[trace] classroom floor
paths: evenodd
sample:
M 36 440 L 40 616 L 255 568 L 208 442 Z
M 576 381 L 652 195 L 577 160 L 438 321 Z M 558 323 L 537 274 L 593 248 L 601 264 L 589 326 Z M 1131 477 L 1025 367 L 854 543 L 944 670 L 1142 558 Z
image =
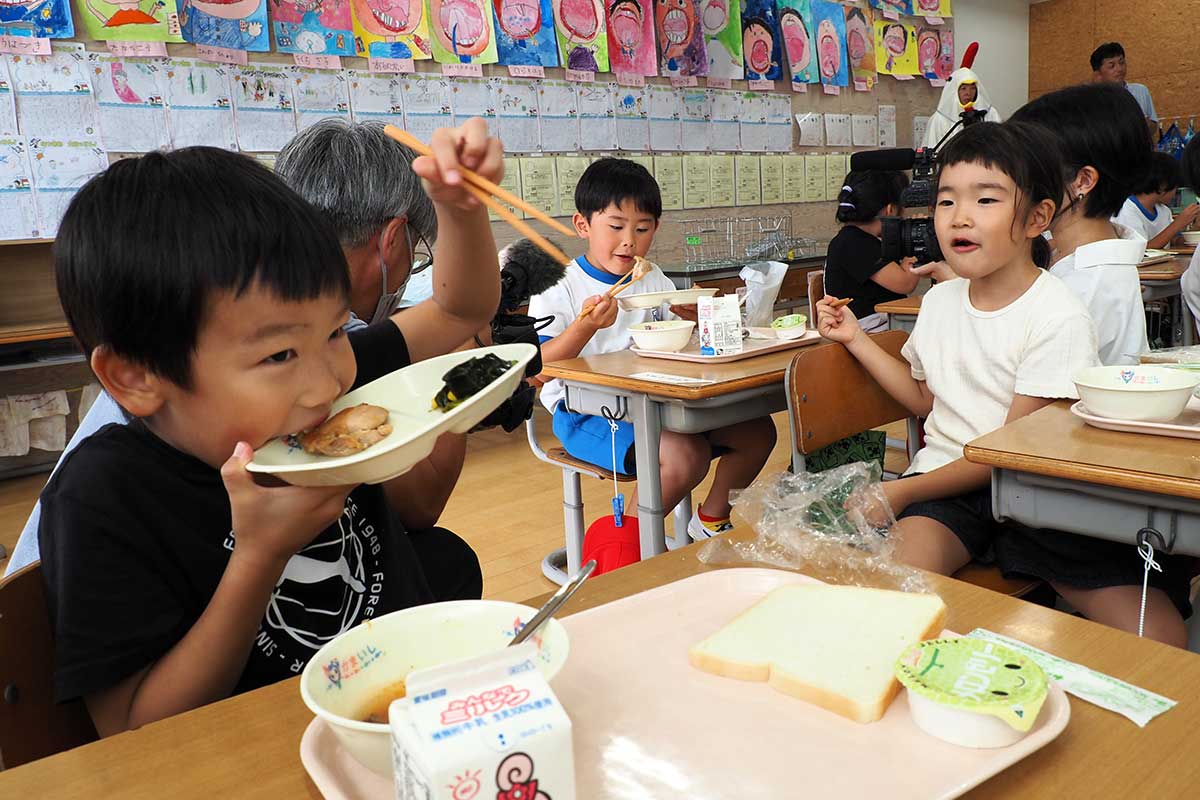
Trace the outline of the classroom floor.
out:
M 561 471 L 534 458 L 522 428 L 509 435 L 498 429 L 470 435 L 467 459 L 459 482 L 439 523 L 464 537 L 478 553 L 484 576 L 484 597 L 520 601 L 557 587 L 541 574 L 541 561 L 548 552 L 563 545 L 562 488 Z M 42 474 L 0 482 L 0 542 L 10 553 L 48 475 Z M 583 478 L 585 515 L 589 521 L 609 511 L 612 486 L 602 481 Z M 778 443 L 763 473 L 786 470 L 789 461 L 787 414 L 783 411 L 773 416 L 778 432 Z M 539 411 L 536 416 L 539 438 L 545 448 L 554 442 L 549 415 Z M 711 481 L 711 474 L 693 495 L 694 503 L 703 498 Z M 889 451 L 888 469 L 895 469 L 903 454 Z M 889 434 L 903 439 L 903 424 Z M 667 520 L 667 533 L 672 536 L 673 523 Z M 622 489 L 628 494 L 632 485 L 623 484 Z

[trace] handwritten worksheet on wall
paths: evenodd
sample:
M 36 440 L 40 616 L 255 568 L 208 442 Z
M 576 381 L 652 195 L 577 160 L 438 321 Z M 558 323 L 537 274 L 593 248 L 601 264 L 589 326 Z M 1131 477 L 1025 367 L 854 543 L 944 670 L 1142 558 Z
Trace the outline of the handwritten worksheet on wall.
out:
M 233 111 L 231 81 L 226 67 L 208 62 L 186 59 L 172 59 L 167 67 L 166 93 L 173 147 L 178 148 L 196 145 L 207 145 L 233 150 L 238 149 Z
M 375 74 L 363 71 L 349 70 L 347 76 L 349 83 L 352 115 L 355 121 L 377 121 L 404 126 L 402 98 L 398 85 L 399 80 L 387 74 Z
M 38 139 L 30 137 L 30 160 L 39 218 L 39 229 L 43 237 L 50 238 L 56 234 L 63 215 L 74 196 L 87 180 L 108 167 L 108 157 L 97 140 L 60 140 Z
M 62 138 L 96 136 L 98 127 L 95 104 L 87 74 L 84 44 L 56 43 L 50 56 L 10 55 L 6 57 L 17 99 L 16 105 L 20 132 L 29 137 Z
M 88 67 L 98 109 L 102 146 L 109 152 L 140 153 L 169 148 L 171 140 L 165 102 L 165 60 L 129 59 L 109 54 L 88 52 Z
M 578 88 L 578 109 L 580 120 L 580 139 L 581 149 L 587 151 L 611 151 L 617 148 L 614 105 L 616 85 L 608 82 L 602 83 L 580 84 Z
M 0 215 L 0 240 L 26 239 L 41 238 L 27 139 L 20 136 L 0 137 L 0 203 L 6 212 Z
M 238 142 L 241 150 L 247 152 L 278 152 L 296 135 L 295 106 L 293 92 L 293 80 L 285 68 L 250 68 L 242 67 L 233 69 L 232 84 Z
M 294 97 L 296 108 L 296 124 L 298 132 L 304 130 L 322 119 L 337 117 L 349 120 L 350 116 L 349 82 L 345 73 L 341 71 L 314 70 L 291 66 L 290 70 L 294 83 Z
M 564 81 L 541 80 L 539 92 L 539 111 L 541 119 L 541 132 L 542 150 L 550 152 L 577 152 L 580 148 L 580 133 L 578 113 L 578 101 L 575 84 Z
M 19 130 L 17 122 L 15 95 L 9 74 L 8 60 L 0 57 L 0 135 L 16 135 Z

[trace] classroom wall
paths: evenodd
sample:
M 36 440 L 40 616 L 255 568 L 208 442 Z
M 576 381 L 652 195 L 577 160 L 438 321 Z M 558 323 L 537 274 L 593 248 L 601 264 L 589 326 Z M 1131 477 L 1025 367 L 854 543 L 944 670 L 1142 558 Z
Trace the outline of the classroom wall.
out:
M 956 0 L 953 4 L 955 31 L 955 45 L 961 59 L 961 53 L 972 40 L 980 42 L 980 50 L 974 66 L 1002 117 L 1006 118 L 1027 101 L 1029 95 L 1030 11 L 1028 0 Z
M 1196 88 L 1200 81 L 1200 2 L 1193 0 L 1049 0 L 1029 6 L 1029 87 L 1031 98 L 1065 86 L 1092 80 L 1092 73 L 1088 58 L 1097 45 L 1107 41 L 1120 41 L 1127 54 L 1129 81 L 1145 84 L 1150 90 L 1160 119 L 1171 116 L 1187 116 L 1200 113 L 1200 95 Z

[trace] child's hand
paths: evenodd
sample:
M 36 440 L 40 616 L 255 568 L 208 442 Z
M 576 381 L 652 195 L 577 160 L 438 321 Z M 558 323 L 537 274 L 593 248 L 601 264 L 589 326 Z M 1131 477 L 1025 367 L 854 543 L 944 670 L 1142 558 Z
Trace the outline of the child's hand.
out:
M 264 486 L 255 483 L 253 474 L 244 469 L 254 456 L 248 443 L 239 442 L 232 455 L 221 468 L 220 472 L 230 500 L 233 532 L 236 539 L 234 557 L 252 558 L 260 564 L 281 569 L 288 559 L 308 544 L 324 529 L 334 522 L 343 511 L 346 499 L 353 486 L 324 487 Z
M 884 481 L 881 485 L 882 490 L 894 515 L 898 518 L 903 511 L 912 503 L 907 493 L 905 484 L 903 480 L 893 480 L 891 481 Z
M 425 190 L 436 204 L 446 205 L 462 211 L 471 211 L 480 208 L 480 202 L 466 190 L 462 169 L 468 169 L 498 184 L 503 175 L 503 148 L 499 139 L 488 136 L 486 124 L 481 118 L 472 118 L 460 126 L 453 128 L 439 128 L 434 133 L 429 145 L 434 155 L 418 157 L 413 163 L 413 171 L 422 178 Z
M 1181 211 L 1177 219 L 1183 220 L 1187 226 L 1189 226 L 1196 221 L 1197 217 L 1200 217 L 1200 203 L 1194 203 Z
M 594 332 L 612 326 L 617 318 L 618 306 L 617 301 L 613 298 L 605 296 L 594 296 L 586 300 L 583 307 L 594 306 L 590 312 L 582 318 L 581 322 Z
M 673 305 L 669 306 L 669 311 L 682 319 L 694 322 L 698 322 L 698 312 L 696 303 L 686 305 Z
M 958 277 L 945 261 L 935 261 L 918 266 L 912 267 L 912 272 L 923 277 L 930 277 L 939 283 L 951 280 Z
M 820 335 L 829 340 L 849 345 L 857 336 L 862 335 L 862 331 L 855 316 L 847 306 L 834 309 L 831 304 L 837 299 L 827 295 L 816 306 L 818 315 L 817 328 Z

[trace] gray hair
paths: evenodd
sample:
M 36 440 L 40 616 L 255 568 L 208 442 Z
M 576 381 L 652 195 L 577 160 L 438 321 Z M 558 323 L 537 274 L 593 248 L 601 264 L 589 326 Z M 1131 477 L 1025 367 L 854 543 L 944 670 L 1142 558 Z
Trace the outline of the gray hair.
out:
M 392 218 L 406 215 L 414 240 L 423 239 L 432 246 L 437 234 L 437 221 L 433 204 L 410 165 L 417 154 L 384 134 L 384 123 L 374 122 L 353 123 L 339 117 L 320 121 L 295 136 L 279 153 L 274 169 L 283 181 L 327 216 L 334 225 L 342 245 L 350 248 L 364 245 Z

